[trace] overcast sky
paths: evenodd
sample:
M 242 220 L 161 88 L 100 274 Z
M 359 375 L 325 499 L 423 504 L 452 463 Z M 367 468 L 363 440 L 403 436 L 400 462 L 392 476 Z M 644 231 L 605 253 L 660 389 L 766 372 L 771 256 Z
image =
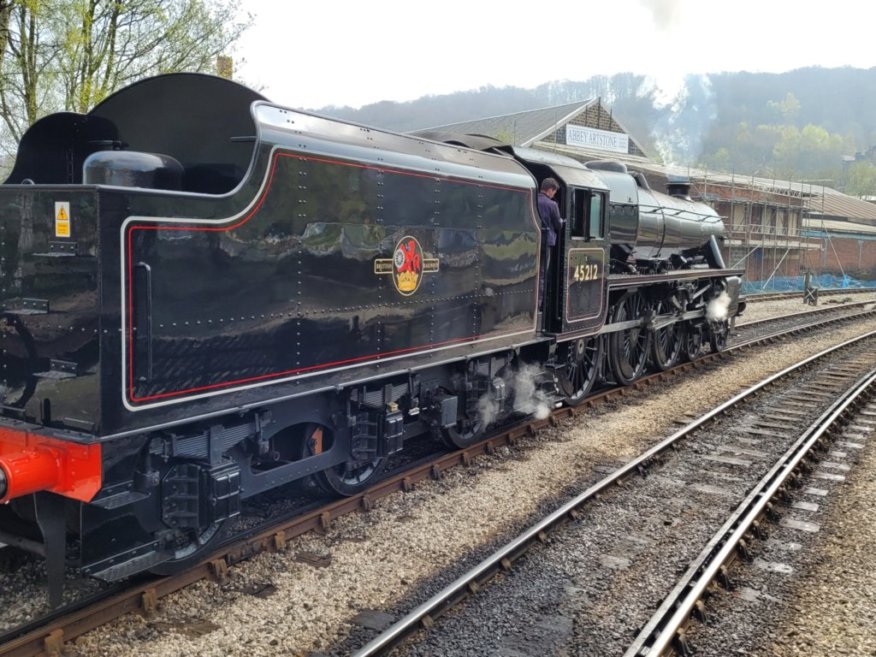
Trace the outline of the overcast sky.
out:
M 241 9 L 253 14 L 255 21 L 235 52 L 236 77 L 247 84 L 260 86 L 265 97 L 291 107 L 319 108 L 328 105 L 358 106 L 382 100 L 407 101 L 429 94 L 443 94 L 487 85 L 531 88 L 552 80 L 584 80 L 594 75 L 628 71 L 651 76 L 670 96 L 685 74 L 733 71 L 779 72 L 810 65 L 829 67 L 848 65 L 864 68 L 876 66 L 873 21 L 876 10 L 867 0 L 722 0 L 564 0 L 521 2 L 514 0 L 366 0 L 240 0 Z

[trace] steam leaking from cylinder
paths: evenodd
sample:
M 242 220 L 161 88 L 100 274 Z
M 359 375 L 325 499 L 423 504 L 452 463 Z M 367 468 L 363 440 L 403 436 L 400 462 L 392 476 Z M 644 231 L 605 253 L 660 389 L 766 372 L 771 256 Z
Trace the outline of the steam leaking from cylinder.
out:
M 542 372 L 539 368 L 533 365 L 523 365 L 515 375 L 513 387 L 514 399 L 514 411 L 533 416 L 537 419 L 545 419 L 550 413 L 550 401 L 548 397 L 536 384 L 536 379 Z
M 507 395 L 513 396 L 513 411 L 520 414 L 531 415 L 537 419 L 544 419 L 549 416 L 551 407 L 551 398 L 538 386 L 537 378 L 544 373 L 540 368 L 534 365 L 524 364 L 519 370 L 515 372 L 513 378 L 505 381 Z M 500 416 L 501 408 L 491 393 L 486 393 L 478 399 L 478 413 L 479 419 L 485 427 L 490 425 Z
M 714 321 L 716 322 L 726 320 L 728 316 L 728 311 L 731 300 L 730 296 L 725 291 L 708 303 L 706 311 L 706 318 L 710 321 Z

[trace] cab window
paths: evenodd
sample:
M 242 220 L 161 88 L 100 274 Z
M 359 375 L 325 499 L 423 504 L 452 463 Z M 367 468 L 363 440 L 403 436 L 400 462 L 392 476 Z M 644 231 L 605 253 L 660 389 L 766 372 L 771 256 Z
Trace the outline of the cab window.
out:
M 604 237 L 603 224 L 603 208 L 604 194 L 598 193 L 590 193 L 589 206 L 589 210 L 587 220 L 587 237 L 590 239 L 599 239 Z
M 573 238 L 588 240 L 604 238 L 603 211 L 605 197 L 602 193 L 584 189 L 575 189 L 574 194 L 572 211 L 571 234 Z

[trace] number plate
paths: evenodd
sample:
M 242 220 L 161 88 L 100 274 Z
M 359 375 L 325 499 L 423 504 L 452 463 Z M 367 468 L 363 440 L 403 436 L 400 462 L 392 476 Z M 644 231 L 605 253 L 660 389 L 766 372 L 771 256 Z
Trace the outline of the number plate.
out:
M 601 249 L 570 249 L 567 261 L 567 275 L 566 318 L 567 322 L 575 322 L 599 316 L 602 310 L 605 269 L 605 251 Z

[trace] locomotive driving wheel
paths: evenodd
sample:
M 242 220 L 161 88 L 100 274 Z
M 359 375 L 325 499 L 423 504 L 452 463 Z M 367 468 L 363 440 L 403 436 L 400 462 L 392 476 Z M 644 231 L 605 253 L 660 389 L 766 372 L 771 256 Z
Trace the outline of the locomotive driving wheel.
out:
M 564 403 L 569 406 L 574 406 L 583 401 L 591 390 L 598 376 L 602 352 L 602 339 L 597 336 L 591 336 L 560 344 L 558 348 L 559 352 L 559 361 L 563 365 L 558 371 L 558 381 L 560 389 L 564 396 Z
M 726 346 L 729 334 L 729 321 L 725 319 L 726 320 L 710 321 L 709 326 L 709 342 L 712 352 L 721 352 Z
M 615 381 L 621 385 L 628 385 L 640 377 L 644 371 L 648 356 L 651 334 L 644 326 L 639 324 L 610 333 L 608 339 L 608 358 Z M 611 313 L 611 324 L 623 323 L 643 319 L 647 310 L 647 304 L 642 294 L 634 292 L 626 295 L 616 304 Z
M 386 458 L 382 457 L 352 459 L 314 474 L 312 478 L 318 487 L 330 494 L 345 497 L 355 495 L 365 490 L 380 477 L 385 467 Z M 325 439 L 325 429 L 319 424 L 310 424 L 305 427 L 302 445 L 302 456 L 307 457 L 322 453 Z
M 701 326 L 686 322 L 684 330 L 684 354 L 688 361 L 692 361 L 699 357 L 702 351 L 704 341 Z
M 661 371 L 667 370 L 674 366 L 679 360 L 685 345 L 686 338 L 683 324 L 678 321 L 660 328 L 654 329 L 651 347 L 651 356 L 654 366 Z M 655 308 L 657 317 L 669 310 L 671 304 L 665 300 L 660 300 Z

